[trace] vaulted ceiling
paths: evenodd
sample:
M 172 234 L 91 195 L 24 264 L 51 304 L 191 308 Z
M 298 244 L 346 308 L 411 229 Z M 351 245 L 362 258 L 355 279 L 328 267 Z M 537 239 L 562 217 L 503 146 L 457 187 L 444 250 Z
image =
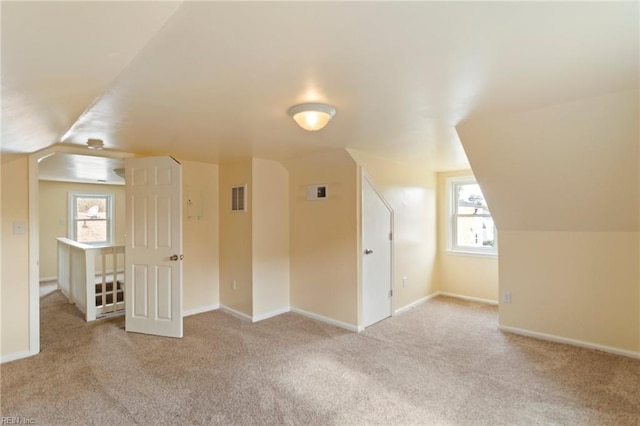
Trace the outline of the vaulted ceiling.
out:
M 416 161 L 436 171 L 469 167 L 454 126 L 463 119 L 549 105 L 638 86 L 638 3 L 470 2 L 153 2 L 2 2 L 2 155 L 30 153 L 60 142 L 82 145 L 90 138 L 103 140 L 107 149 L 211 162 L 248 155 L 279 160 L 332 148 L 354 148 L 401 161 Z M 306 101 L 328 102 L 337 108 L 337 115 L 323 131 L 311 133 L 299 129 L 286 113 L 289 106 Z

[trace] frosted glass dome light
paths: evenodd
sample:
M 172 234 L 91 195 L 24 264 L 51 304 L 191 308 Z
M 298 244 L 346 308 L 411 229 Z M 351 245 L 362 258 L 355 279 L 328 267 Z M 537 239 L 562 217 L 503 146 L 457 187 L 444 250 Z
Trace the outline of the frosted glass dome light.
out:
M 330 105 L 319 103 L 305 103 L 293 106 L 288 110 L 288 114 L 294 119 L 299 126 L 308 131 L 318 131 L 327 125 L 327 124 L 336 113 L 336 109 Z

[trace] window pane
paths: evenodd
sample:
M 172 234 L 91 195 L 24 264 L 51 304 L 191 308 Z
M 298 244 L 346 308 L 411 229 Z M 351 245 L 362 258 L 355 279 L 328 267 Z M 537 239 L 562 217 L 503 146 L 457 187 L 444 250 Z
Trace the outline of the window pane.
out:
M 76 229 L 77 241 L 82 243 L 101 242 L 107 242 L 107 220 L 83 220 L 81 219 L 76 222 Z
M 477 184 L 461 184 L 457 186 L 458 193 L 457 202 L 457 214 L 490 214 L 485 200 L 479 185 Z
M 105 219 L 107 211 L 107 202 L 106 198 L 96 198 L 90 197 L 91 198 L 76 197 L 76 219 L 92 218 L 96 218 Z
M 462 247 L 494 247 L 495 244 L 494 225 L 492 218 L 480 217 L 457 217 L 457 246 Z

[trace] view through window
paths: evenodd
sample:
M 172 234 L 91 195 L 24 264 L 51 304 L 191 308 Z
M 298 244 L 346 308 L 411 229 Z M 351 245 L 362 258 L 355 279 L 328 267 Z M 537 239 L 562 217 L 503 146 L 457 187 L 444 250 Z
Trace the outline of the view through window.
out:
M 452 251 L 473 252 L 492 254 L 496 254 L 496 229 L 490 212 L 479 184 L 472 178 L 467 177 L 458 179 L 451 179 L 450 183 L 451 201 L 451 221 L 450 238 Z
M 111 195 L 96 194 L 70 194 L 70 210 L 71 216 L 69 222 L 71 225 L 70 233 L 72 239 L 78 242 L 90 244 L 107 243 L 112 243 L 112 199 Z

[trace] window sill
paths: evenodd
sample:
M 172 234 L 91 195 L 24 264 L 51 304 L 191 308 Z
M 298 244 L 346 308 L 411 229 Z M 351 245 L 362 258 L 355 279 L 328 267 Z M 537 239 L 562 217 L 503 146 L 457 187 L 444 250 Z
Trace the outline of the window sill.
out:
M 473 257 L 488 258 L 492 258 L 497 259 L 498 255 L 497 253 L 492 253 L 472 251 L 454 250 L 449 249 L 444 251 L 446 255 L 458 256 Z

